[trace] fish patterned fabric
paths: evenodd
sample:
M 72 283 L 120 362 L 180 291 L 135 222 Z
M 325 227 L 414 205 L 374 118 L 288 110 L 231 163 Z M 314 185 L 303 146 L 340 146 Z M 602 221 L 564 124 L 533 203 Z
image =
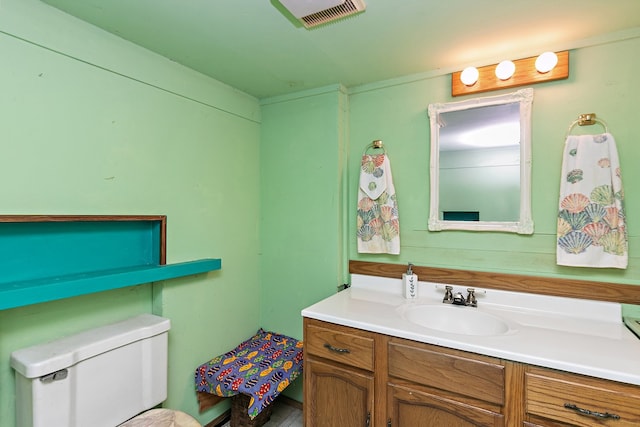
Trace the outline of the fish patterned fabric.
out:
M 609 268 L 627 268 L 628 258 L 628 244 L 624 206 L 624 197 L 619 160 L 616 145 L 612 134 L 607 133 L 595 135 L 568 135 L 565 145 L 560 192 L 559 213 L 557 223 L 557 264 L 567 266 Z
M 238 345 L 235 349 L 214 358 L 208 362 L 201 365 L 196 369 L 195 378 L 196 390 L 200 392 L 206 392 L 220 396 L 229 397 L 242 393 L 250 396 L 248 411 L 249 418 L 253 419 L 266 407 L 292 382 L 302 373 L 303 365 L 303 342 L 287 336 L 263 330 L 261 327 L 254 336 Z
M 362 158 L 359 185 L 357 213 L 357 247 L 359 253 L 383 253 L 396 255 L 400 253 L 400 237 L 398 207 L 389 159 L 385 154 L 373 155 L 364 154 Z

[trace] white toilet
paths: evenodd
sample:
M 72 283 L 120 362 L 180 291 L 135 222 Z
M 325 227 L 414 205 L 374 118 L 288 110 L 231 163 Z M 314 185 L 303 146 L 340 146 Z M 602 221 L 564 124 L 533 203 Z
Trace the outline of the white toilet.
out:
M 164 409 L 149 410 L 164 401 L 167 396 L 167 364 L 169 319 L 148 314 L 144 314 L 120 322 L 90 330 L 54 341 L 15 351 L 11 356 L 11 366 L 16 370 L 16 411 L 17 427 L 143 427 L 201 427 L 197 421 L 183 412 Z

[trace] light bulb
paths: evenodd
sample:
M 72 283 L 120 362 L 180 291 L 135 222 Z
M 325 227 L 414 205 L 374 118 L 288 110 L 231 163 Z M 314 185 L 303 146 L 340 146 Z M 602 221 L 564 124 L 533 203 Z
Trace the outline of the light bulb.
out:
M 512 61 L 506 60 L 499 63 L 496 68 L 495 71 L 496 76 L 501 80 L 506 80 L 510 78 L 514 74 L 515 70 L 515 65 Z
M 479 76 L 479 72 L 477 68 L 473 67 L 466 67 L 462 72 L 460 76 L 460 79 L 463 84 L 467 86 L 471 86 L 477 82 Z
M 535 62 L 535 66 L 538 72 L 542 73 L 546 73 L 550 71 L 557 65 L 558 59 L 557 55 L 553 52 L 544 52 L 537 58 Z

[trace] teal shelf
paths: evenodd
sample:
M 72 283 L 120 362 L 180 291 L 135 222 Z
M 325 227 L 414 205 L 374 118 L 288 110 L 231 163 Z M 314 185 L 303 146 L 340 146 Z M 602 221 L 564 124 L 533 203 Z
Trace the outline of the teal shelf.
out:
M 163 239 L 162 222 L 154 219 L 146 220 L 90 220 L 83 218 L 70 221 L 18 222 L 2 222 L 4 217 L 0 216 L 0 282 L 21 282 L 53 277 L 60 277 L 133 267 L 163 265 L 161 245 Z
M 221 259 L 202 259 L 187 262 L 164 265 L 147 265 L 110 269 L 85 273 L 71 274 L 54 277 L 0 283 L 0 310 L 9 309 L 39 303 L 99 292 L 126 287 L 161 281 L 198 274 L 221 269 Z
M 26 215 L 6 216 L 0 215 L 0 295 L 0 310 L 4 310 L 29 305 L 193 275 L 221 269 L 221 259 L 202 259 L 166 265 L 166 216 L 162 215 Z

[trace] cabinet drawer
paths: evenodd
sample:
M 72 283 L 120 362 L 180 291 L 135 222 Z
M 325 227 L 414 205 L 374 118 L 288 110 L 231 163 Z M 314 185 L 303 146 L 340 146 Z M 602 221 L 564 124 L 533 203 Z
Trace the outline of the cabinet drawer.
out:
M 305 355 L 313 355 L 332 360 L 344 364 L 364 369 L 370 371 L 374 371 L 374 334 L 356 329 L 310 319 L 305 319 L 304 344 Z
M 500 364 L 499 359 L 465 353 L 435 346 L 397 339 L 392 339 L 389 343 L 388 353 L 389 361 L 389 376 L 456 393 L 503 406 L 505 399 L 504 395 L 505 379 L 504 366 Z
M 439 395 L 401 386 L 388 384 L 388 398 L 390 411 L 389 417 L 392 421 L 390 426 L 411 427 L 449 427 L 476 426 L 505 427 L 505 418 L 503 414 L 495 412 L 463 402 L 450 399 Z
M 528 414 L 578 426 L 606 426 L 627 427 L 640 425 L 640 387 L 573 374 L 535 367 L 528 367 L 525 377 L 525 396 L 526 410 Z M 572 405 L 573 409 L 565 407 L 565 405 Z

